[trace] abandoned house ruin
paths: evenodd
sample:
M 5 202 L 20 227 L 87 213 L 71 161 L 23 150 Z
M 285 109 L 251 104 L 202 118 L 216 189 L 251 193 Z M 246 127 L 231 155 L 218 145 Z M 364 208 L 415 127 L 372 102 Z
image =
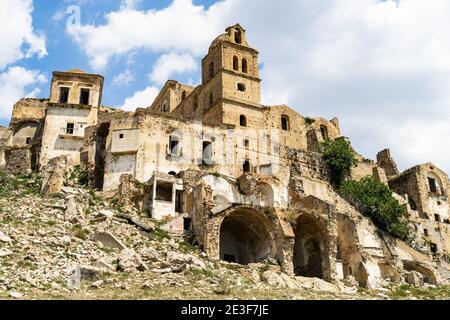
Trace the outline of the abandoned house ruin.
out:
M 82 165 L 89 171 L 89 182 L 93 188 L 118 194 L 122 206 L 131 206 L 157 220 L 164 221 L 166 229 L 201 247 L 210 258 L 240 264 L 256 263 L 268 259 L 276 260 L 286 274 L 308 277 L 316 277 L 335 283 L 352 277 L 362 286 L 375 287 L 385 278 L 396 282 L 408 272 L 414 271 L 422 274 L 425 282 L 438 283 L 445 281 L 440 271 L 449 267 L 442 259 L 450 253 L 449 196 L 450 192 L 448 175 L 430 162 L 400 173 L 388 149 L 381 151 L 374 162 L 358 155 L 358 164 L 352 171 L 353 180 L 371 176 L 388 185 L 402 205 L 406 206 L 407 218 L 419 237 L 430 244 L 420 252 L 381 232 L 365 217 L 338 195 L 331 186 L 329 173 L 318 150 L 319 143 L 327 139 L 348 139 L 340 135 L 339 119 L 307 118 L 285 105 L 267 106 L 261 104 L 258 52 L 248 44 L 245 28 L 238 24 L 230 27 L 213 41 L 202 61 L 202 82 L 195 87 L 168 80 L 154 101 L 149 101 L 149 106 L 132 112 L 101 106 L 104 77 L 79 70 L 53 72 L 49 99 L 22 99 L 14 105 L 9 128 L 0 128 L 0 166 L 9 172 L 18 173 L 42 170 L 52 159 L 62 156 L 72 165 Z

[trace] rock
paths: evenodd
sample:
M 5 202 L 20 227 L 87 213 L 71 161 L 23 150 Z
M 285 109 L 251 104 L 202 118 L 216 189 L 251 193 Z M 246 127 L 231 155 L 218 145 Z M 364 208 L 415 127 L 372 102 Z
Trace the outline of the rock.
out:
M 103 280 L 99 280 L 95 282 L 94 282 L 89 286 L 94 289 L 98 289 L 103 285 L 104 281 Z
M 12 239 L 8 236 L 2 232 L 0 230 L 0 240 L 1 242 L 5 242 L 7 243 L 12 241 Z
M 344 280 L 344 284 L 348 287 L 355 288 L 355 287 L 357 288 L 359 287 L 359 283 L 356 280 L 354 276 L 349 275 L 347 276 L 346 276 Z
M 23 294 L 22 294 L 18 292 L 16 292 L 12 291 L 8 293 L 10 297 L 18 299 L 23 297 Z
M 11 255 L 13 252 L 6 248 L 0 248 L 0 257 L 5 257 Z
M 172 269 L 170 268 L 165 268 L 163 269 L 152 269 L 151 272 L 163 274 L 167 273 L 171 273 L 172 271 Z
M 107 247 L 114 248 L 121 250 L 127 249 L 125 245 L 118 239 L 110 233 L 108 232 L 97 232 L 91 237 L 91 241 L 95 242 L 99 242 L 103 245 Z
M 270 285 L 271 286 L 281 288 L 286 288 L 286 284 L 281 276 L 276 273 L 276 272 L 270 270 L 263 272 L 262 277 L 263 281 Z
M 46 166 L 41 169 L 43 178 L 41 193 L 44 195 L 52 194 L 61 192 L 64 185 L 65 179 L 66 174 L 68 170 L 68 160 L 66 156 L 63 155 L 58 157 L 51 159 Z
M 173 251 L 169 251 L 167 254 L 166 259 L 169 264 L 178 264 L 176 265 L 183 264 L 187 264 L 191 262 L 191 256 L 186 254 L 178 253 Z
M 141 211 L 143 206 L 144 196 L 144 185 L 137 180 L 130 174 L 123 174 L 120 178 L 120 184 L 118 190 L 118 204 L 124 209 L 135 209 Z
M 294 280 L 284 273 L 282 273 L 279 275 L 285 283 L 287 288 L 292 289 L 296 289 L 300 287 L 300 285 Z
M 142 260 L 133 249 L 125 249 L 120 252 L 120 254 L 118 263 L 118 267 L 119 271 L 130 272 L 135 271 L 136 269 L 140 271 L 145 271 L 149 269 L 147 267 Z
M 101 216 L 105 217 L 109 219 L 112 219 L 114 217 L 114 213 L 110 210 L 102 209 L 104 210 L 100 210 L 98 214 Z
M 65 214 L 65 220 L 70 222 L 74 224 L 79 223 L 81 220 L 80 213 L 78 209 L 77 200 L 75 196 L 69 196 L 67 199 L 67 204 Z
M 63 193 L 68 194 L 75 194 L 78 192 L 72 187 L 62 187 L 61 190 Z
M 254 281 L 252 282 L 259 283 L 261 281 L 261 277 L 258 271 L 254 269 L 251 274 L 251 279 Z
M 156 262 L 159 261 L 160 255 L 158 251 L 152 247 L 144 247 L 140 252 L 141 256 L 144 260 L 148 260 L 152 262 Z
M 423 285 L 423 275 L 416 271 L 411 271 L 407 273 L 405 279 L 407 283 L 412 285 L 416 287 L 419 287 Z

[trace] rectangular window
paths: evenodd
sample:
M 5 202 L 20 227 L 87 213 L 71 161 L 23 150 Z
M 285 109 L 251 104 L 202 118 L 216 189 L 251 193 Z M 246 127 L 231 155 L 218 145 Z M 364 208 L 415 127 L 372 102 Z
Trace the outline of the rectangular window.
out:
M 208 165 L 212 164 L 212 143 L 208 141 L 204 141 L 203 144 L 203 159 L 202 157 L 203 164 L 208 164 Z
M 439 214 L 435 214 L 434 217 L 435 217 L 435 221 L 440 222 L 440 215 Z
M 244 141 L 244 148 L 249 149 L 249 141 L 250 140 L 246 139 Z
M 249 160 L 246 160 L 243 165 L 243 172 L 245 173 L 249 173 L 251 170 L 251 166 Z
M 183 211 L 183 191 L 179 190 L 176 190 L 175 203 L 175 212 L 180 213 L 184 212 Z
M 191 231 L 192 219 L 190 218 L 184 218 L 184 230 L 187 231 Z
M 124 134 L 119 134 L 119 139 L 123 139 L 124 138 Z
M 80 92 L 80 104 L 85 105 L 89 105 L 90 91 L 89 89 L 81 89 Z
M 424 231 L 424 235 L 427 236 L 428 236 L 428 230 L 426 229 L 422 230 Z
M 60 103 L 68 103 L 69 93 L 70 89 L 66 87 L 60 87 L 59 102 Z
M 66 133 L 69 134 L 74 134 L 74 123 L 67 123 L 66 128 Z
M 31 137 L 27 137 L 26 139 L 26 143 L 28 146 L 31 142 L 32 138 Z
M 169 182 L 167 182 L 157 181 L 156 191 L 156 195 L 155 200 L 170 202 L 172 202 L 173 183 Z
M 436 180 L 434 178 L 428 177 L 429 189 L 430 187 L 430 192 L 435 193 L 437 193 L 437 189 Z
M 174 156 L 178 156 L 179 154 L 179 138 L 176 136 L 170 136 L 169 142 L 170 154 L 170 155 Z

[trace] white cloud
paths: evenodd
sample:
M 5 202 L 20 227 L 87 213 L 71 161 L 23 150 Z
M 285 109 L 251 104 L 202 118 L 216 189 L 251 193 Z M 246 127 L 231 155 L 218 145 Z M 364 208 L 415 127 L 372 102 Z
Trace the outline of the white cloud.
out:
M 45 37 L 34 32 L 32 24 L 32 18 L 31 14 L 33 9 L 31 0 L 2 0 L 0 3 L 0 19 L 1 23 L 0 34 L 0 70 L 17 61 L 24 58 L 29 58 L 35 55 L 41 58 L 47 54 L 45 43 Z
M 263 103 L 275 104 L 287 103 L 301 113 L 309 116 L 339 117 L 343 134 L 350 137 L 354 146 L 367 157 L 374 158 L 377 151 L 385 147 L 391 147 L 402 168 L 428 159 L 450 172 L 450 154 L 441 151 L 443 138 L 448 136 L 450 101 L 450 5 L 449 0 L 402 0 L 398 1 L 360 0 L 278 1 L 275 14 L 272 0 L 224 0 L 206 9 L 192 4 L 192 0 L 176 0 L 166 8 L 147 11 L 124 9 L 107 14 L 105 25 L 86 25 L 68 31 L 88 56 L 94 68 L 103 68 L 115 56 L 127 55 L 140 49 L 158 53 L 188 53 L 197 59 L 205 55 L 210 42 L 227 26 L 238 22 L 246 28 L 248 42 L 260 52 Z M 155 75 L 154 80 L 161 82 L 163 78 Z
M 215 5 L 206 10 L 201 6 L 193 5 L 191 0 L 174 0 L 169 7 L 159 10 L 139 11 L 123 5 L 119 11 L 109 13 L 105 16 L 106 24 L 97 26 L 93 25 L 70 26 L 67 30 L 69 34 L 79 45 L 89 58 L 91 66 L 97 70 L 103 69 L 114 56 L 122 56 L 135 50 L 142 49 L 159 52 L 187 51 L 197 56 L 206 53 L 207 46 L 221 28 L 217 18 L 217 8 L 222 5 Z
M 114 76 L 112 84 L 115 86 L 128 86 L 134 79 L 134 77 L 130 70 L 127 70 L 123 72 L 115 76 Z
M 130 97 L 125 99 L 125 101 L 123 104 L 123 109 L 127 111 L 135 111 L 137 108 L 142 107 L 140 108 L 145 108 L 151 105 L 157 96 L 159 92 L 159 89 L 153 86 L 150 86 L 141 91 L 136 92 Z
M 0 73 L 0 95 L 1 99 L 0 106 L 0 119 L 8 119 L 11 115 L 12 107 L 20 98 L 27 97 L 34 98 L 40 94 L 40 90 L 37 86 L 47 82 L 46 77 L 35 70 L 28 70 L 22 67 L 9 67 L 4 73 Z
M 196 71 L 198 69 L 197 62 L 190 54 L 183 54 L 169 53 L 161 56 L 155 64 L 152 72 L 149 76 L 152 81 L 156 83 L 161 85 L 165 83 L 173 74 L 180 73 Z

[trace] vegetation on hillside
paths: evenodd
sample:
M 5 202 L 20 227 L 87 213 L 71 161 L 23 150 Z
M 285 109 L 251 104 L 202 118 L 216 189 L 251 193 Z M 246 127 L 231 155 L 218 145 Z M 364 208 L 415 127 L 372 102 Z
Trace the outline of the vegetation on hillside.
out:
M 348 180 L 342 183 L 339 190 L 341 195 L 354 206 L 364 215 L 371 218 L 375 225 L 389 234 L 407 242 L 412 242 L 412 232 L 406 222 L 404 215 L 405 209 L 393 196 L 392 192 L 389 187 L 382 183 L 377 181 L 372 177 L 368 176 L 359 181 Z

